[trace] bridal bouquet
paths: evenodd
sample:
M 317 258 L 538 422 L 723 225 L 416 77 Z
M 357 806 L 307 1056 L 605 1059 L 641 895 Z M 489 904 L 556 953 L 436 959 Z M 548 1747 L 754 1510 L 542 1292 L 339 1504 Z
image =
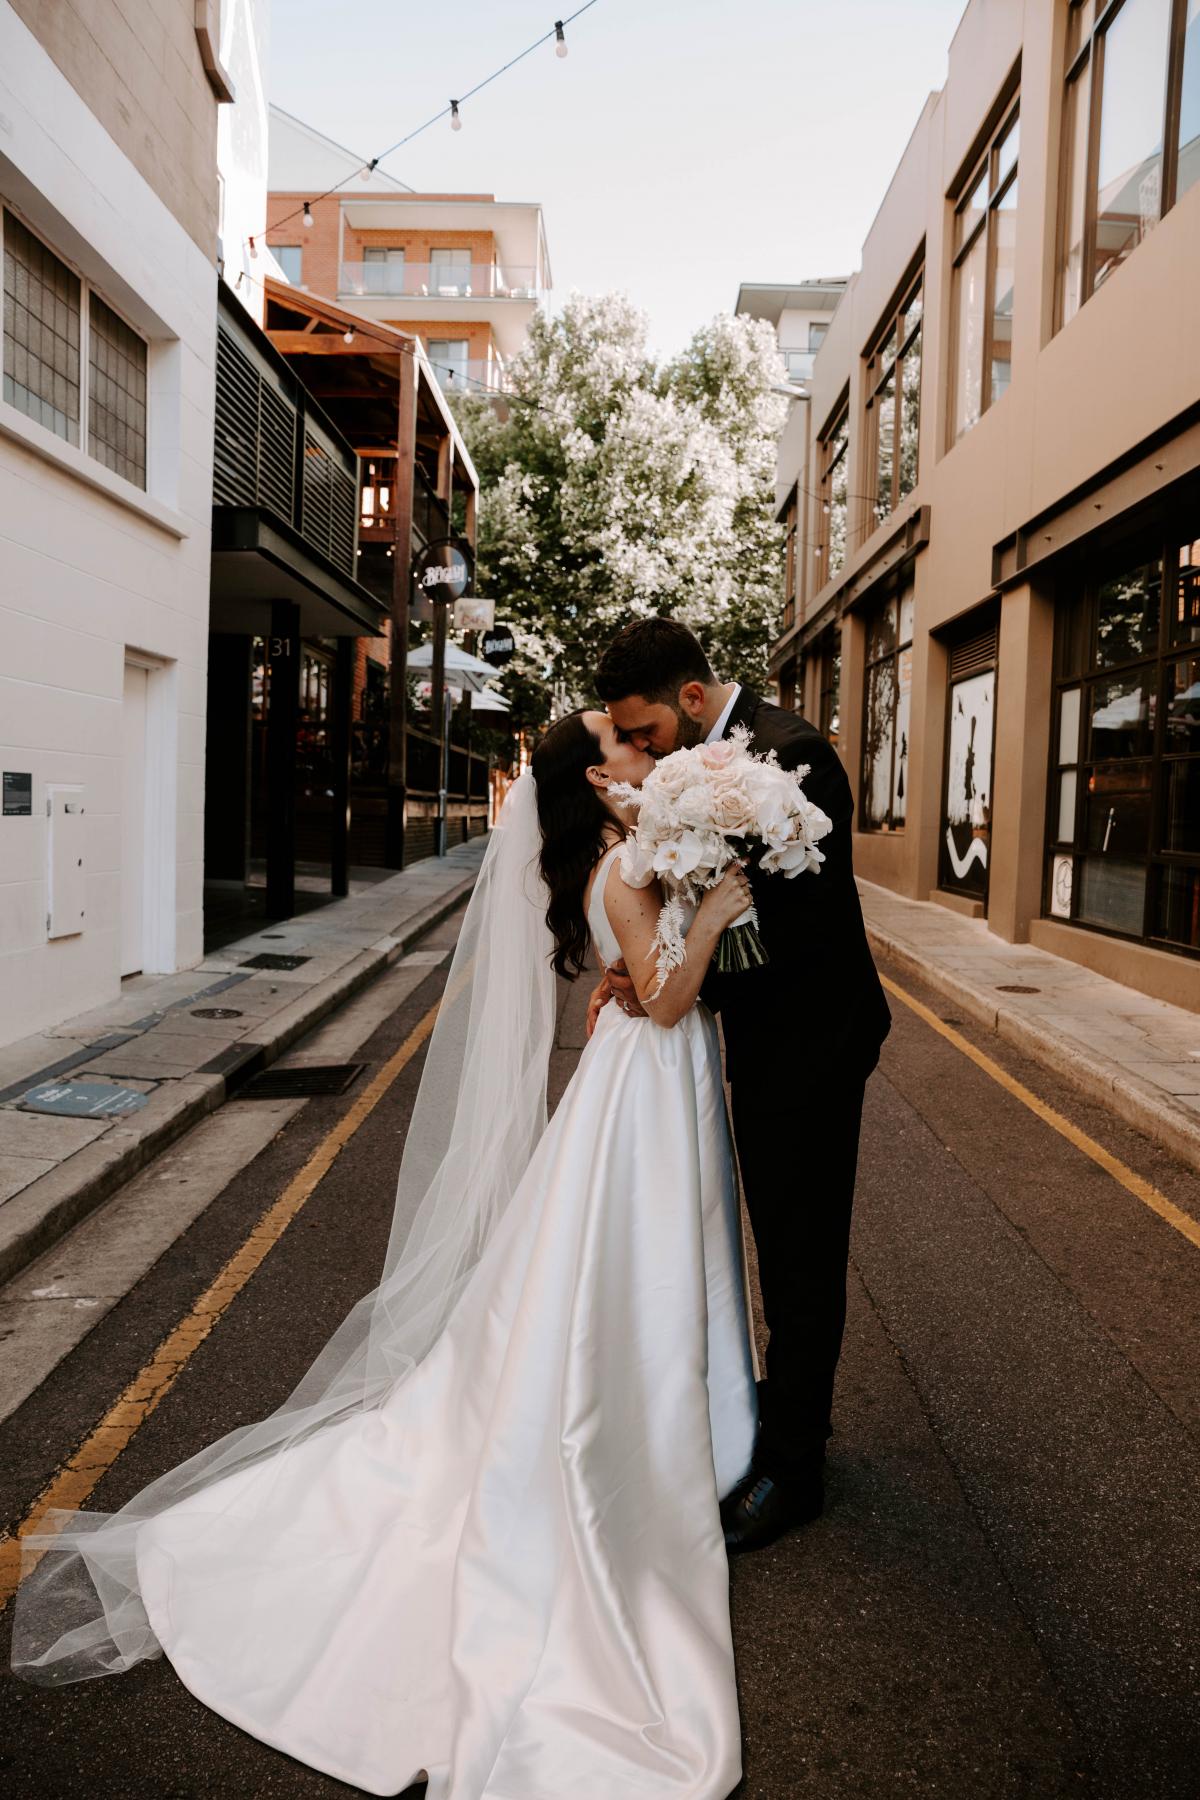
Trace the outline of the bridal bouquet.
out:
M 716 885 L 732 863 L 750 858 L 759 870 L 792 878 L 805 871 L 818 871 L 825 856 L 816 843 L 833 828 L 830 818 L 805 796 L 801 784 L 809 765 L 786 771 L 773 752 L 753 754 L 748 729 L 736 726 L 730 738 L 676 751 L 660 759 L 639 790 L 626 783 L 611 786 L 611 797 L 638 809 L 637 823 L 622 851 L 622 874 L 629 886 L 644 887 L 657 875 L 667 896 L 659 916 L 655 938 L 659 990 L 672 970 L 683 964 L 688 908 L 696 906 L 704 890 Z M 739 971 L 765 963 L 768 957 L 757 930 L 757 916 L 753 906 L 721 936 L 716 957 L 718 969 Z

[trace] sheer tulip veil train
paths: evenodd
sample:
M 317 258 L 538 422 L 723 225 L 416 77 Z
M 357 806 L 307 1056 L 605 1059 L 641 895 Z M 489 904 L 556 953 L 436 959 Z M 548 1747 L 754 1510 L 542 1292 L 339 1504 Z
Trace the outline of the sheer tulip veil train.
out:
M 17 1598 L 13 1666 L 28 1679 L 52 1684 L 120 1670 L 164 1650 L 181 1679 L 206 1705 L 285 1753 L 374 1795 L 396 1795 L 427 1770 L 429 1800 L 725 1800 L 742 1775 L 720 1499 L 748 1468 L 757 1414 L 735 1187 L 714 1020 L 698 1005 L 671 1031 L 607 1006 L 549 1125 L 544 1100 L 555 1011 L 531 776 L 510 794 L 460 934 L 401 1166 L 395 1223 L 380 1286 L 353 1310 L 288 1401 L 265 1421 L 233 1432 L 111 1514 L 63 1514 L 24 1550 L 29 1572 Z M 594 881 L 589 924 L 602 959 L 619 955 L 603 904 L 607 860 Z

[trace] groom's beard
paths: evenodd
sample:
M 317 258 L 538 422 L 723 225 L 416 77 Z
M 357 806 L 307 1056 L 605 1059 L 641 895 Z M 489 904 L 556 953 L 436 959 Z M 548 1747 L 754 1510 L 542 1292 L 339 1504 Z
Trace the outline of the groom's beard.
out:
M 678 724 L 675 749 L 691 748 L 703 741 L 707 734 L 701 722 L 677 708 L 676 713 Z

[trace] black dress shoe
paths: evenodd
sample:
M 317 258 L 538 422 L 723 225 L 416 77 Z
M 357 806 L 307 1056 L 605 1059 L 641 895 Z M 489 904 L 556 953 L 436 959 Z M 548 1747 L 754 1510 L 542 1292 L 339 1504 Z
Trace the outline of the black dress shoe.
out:
M 751 1471 L 726 1498 L 720 1507 L 727 1551 L 730 1555 L 762 1548 L 775 1541 L 786 1532 L 819 1516 L 823 1510 L 824 1496 L 822 1477 L 816 1472 L 802 1480 L 778 1479 Z

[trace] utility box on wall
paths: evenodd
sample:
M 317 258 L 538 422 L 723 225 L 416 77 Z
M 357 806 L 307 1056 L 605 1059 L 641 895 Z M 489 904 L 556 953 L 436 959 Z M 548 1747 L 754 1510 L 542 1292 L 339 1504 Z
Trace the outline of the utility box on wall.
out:
M 46 790 L 47 830 L 47 936 L 51 939 L 78 934 L 84 930 L 85 882 L 84 877 L 84 788 L 78 785 L 48 784 Z

